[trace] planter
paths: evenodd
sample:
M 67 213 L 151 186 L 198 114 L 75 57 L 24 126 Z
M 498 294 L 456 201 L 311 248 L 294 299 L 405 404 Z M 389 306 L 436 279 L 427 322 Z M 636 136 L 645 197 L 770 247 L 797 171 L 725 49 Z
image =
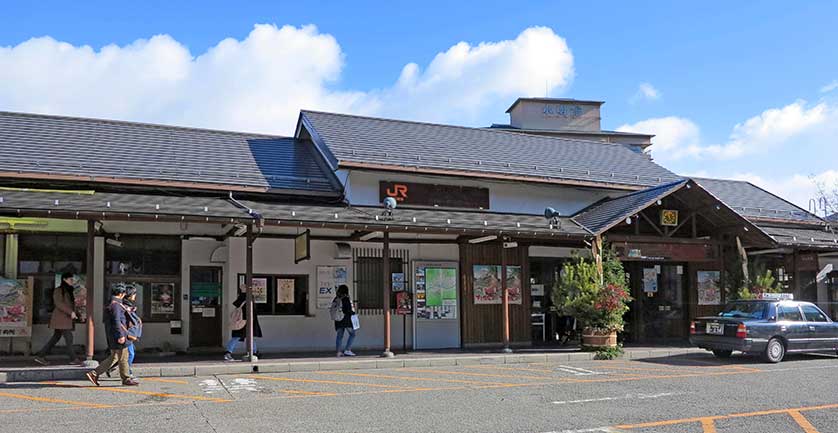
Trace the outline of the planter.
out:
M 592 347 L 617 347 L 617 331 L 604 332 L 600 331 L 595 331 L 591 329 L 584 329 L 582 335 L 582 345 Z

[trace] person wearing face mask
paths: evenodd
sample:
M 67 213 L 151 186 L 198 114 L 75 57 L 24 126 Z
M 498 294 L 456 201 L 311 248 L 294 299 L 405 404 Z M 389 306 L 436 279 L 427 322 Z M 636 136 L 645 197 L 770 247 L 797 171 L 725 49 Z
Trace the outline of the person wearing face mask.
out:
M 74 291 L 75 275 L 70 272 L 66 272 L 61 275 L 61 284 L 53 290 L 53 301 L 54 309 L 51 316 L 49 324 L 49 328 L 53 330 L 53 335 L 41 350 L 34 356 L 34 361 L 42 365 L 49 365 L 45 358 L 51 351 L 58 341 L 63 337 L 65 342 L 68 357 L 70 364 L 79 364 L 80 362 L 76 356 L 73 345 L 73 338 L 74 322 L 78 317 L 75 311 L 75 304 Z

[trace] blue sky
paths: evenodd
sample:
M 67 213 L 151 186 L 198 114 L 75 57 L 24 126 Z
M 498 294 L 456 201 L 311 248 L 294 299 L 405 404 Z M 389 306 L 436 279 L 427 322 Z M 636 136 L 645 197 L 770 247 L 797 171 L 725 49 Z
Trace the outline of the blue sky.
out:
M 6 2 L 0 23 L 0 110 L 31 111 L 288 133 L 299 108 L 314 108 L 479 126 L 506 121 L 505 109 L 516 96 L 544 96 L 546 84 L 550 95 L 604 100 L 603 128 L 654 132 L 659 136 L 652 150 L 655 160 L 680 173 L 749 179 L 803 204 L 814 194 L 809 175 L 830 183 L 838 180 L 835 146 L 838 89 L 828 90 L 838 77 L 838 4 L 823 2 L 576 2 L 554 0 L 546 2 L 236 2 L 136 2 L 127 5 L 114 2 Z M 255 32 L 255 24 L 271 24 Z M 209 111 L 225 104 L 236 107 Z M 460 41 L 469 44 L 451 51 Z

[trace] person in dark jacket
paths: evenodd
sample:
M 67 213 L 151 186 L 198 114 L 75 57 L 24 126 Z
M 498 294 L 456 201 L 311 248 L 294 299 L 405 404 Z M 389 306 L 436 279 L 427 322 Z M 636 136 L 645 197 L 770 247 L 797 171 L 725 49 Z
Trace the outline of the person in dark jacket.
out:
M 53 290 L 53 299 L 54 309 L 49 324 L 49 328 L 53 330 L 53 335 L 41 350 L 34 356 L 34 361 L 42 365 L 48 365 L 45 358 L 51 351 L 58 341 L 63 337 L 65 342 L 68 357 L 71 364 L 78 364 L 79 361 L 76 356 L 73 345 L 73 339 L 74 321 L 78 318 L 75 311 L 74 284 L 75 275 L 70 272 L 66 272 L 61 275 L 61 284 Z
M 239 342 L 245 342 L 246 340 L 248 328 L 246 324 L 242 329 L 232 331 L 232 338 L 227 342 L 224 357 L 224 361 L 234 361 L 233 354 Z M 233 304 L 236 309 L 242 307 L 243 319 L 247 321 L 249 311 L 246 294 L 243 288 L 239 288 L 237 297 Z M 262 338 L 262 333 L 258 318 L 258 314 L 254 314 L 253 321 L 253 334 L 254 338 Z M 256 347 L 256 342 L 254 339 L 253 344 L 253 349 L 258 358 L 258 353 Z
M 338 357 L 345 356 L 356 356 L 351 349 L 356 333 L 352 323 L 352 317 L 355 313 L 353 310 L 349 294 L 348 286 L 344 285 L 338 287 L 336 299 L 339 299 L 341 303 L 341 308 L 344 316 L 342 320 L 334 322 L 336 333 L 336 349 Z M 349 332 L 349 337 L 344 350 L 341 350 L 344 331 Z
M 136 303 L 137 295 L 137 289 L 133 286 L 127 288 L 125 296 L 121 302 L 125 311 L 128 327 L 125 345 L 128 351 L 128 355 L 129 375 L 134 378 L 132 369 L 135 356 L 135 346 L 142 334 L 142 328 L 143 324 L 138 312 Z M 119 366 L 115 364 L 106 373 L 109 378 L 111 374 Z
M 99 387 L 99 377 L 110 369 L 116 362 L 119 366 L 119 373 L 124 386 L 138 386 L 138 382 L 130 377 L 128 362 L 129 355 L 126 345 L 128 333 L 128 324 L 122 300 L 126 293 L 126 288 L 122 285 L 116 285 L 112 290 L 111 301 L 105 307 L 104 315 L 105 319 L 105 332 L 110 353 L 108 357 L 102 361 L 97 369 L 86 373 L 87 378 L 95 385 Z

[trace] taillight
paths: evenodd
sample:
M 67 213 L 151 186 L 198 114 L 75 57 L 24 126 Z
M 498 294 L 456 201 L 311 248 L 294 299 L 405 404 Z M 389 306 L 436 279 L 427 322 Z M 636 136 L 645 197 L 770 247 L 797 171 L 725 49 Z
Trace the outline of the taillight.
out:
M 747 336 L 747 328 L 745 324 L 739 324 L 737 328 L 736 335 L 737 338 L 746 338 Z
M 690 325 L 690 334 L 696 334 L 696 325 L 695 321 L 692 321 Z

